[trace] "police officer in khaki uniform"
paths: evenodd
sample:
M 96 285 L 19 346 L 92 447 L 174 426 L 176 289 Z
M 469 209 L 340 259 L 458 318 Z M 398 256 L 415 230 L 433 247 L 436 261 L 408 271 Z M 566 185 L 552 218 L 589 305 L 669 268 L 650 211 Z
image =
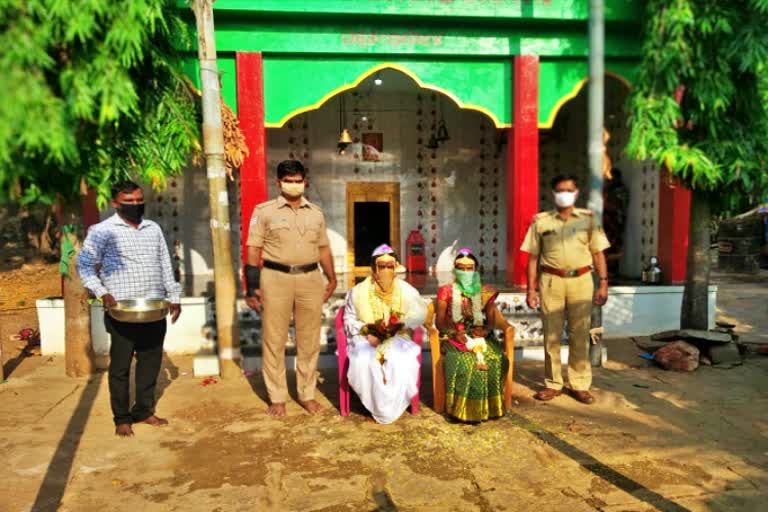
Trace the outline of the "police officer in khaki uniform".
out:
M 595 400 L 589 392 L 591 381 L 591 366 L 589 358 L 590 330 L 592 302 L 601 306 L 607 301 L 608 291 L 606 259 L 603 253 L 610 245 L 601 227 L 590 210 L 574 207 L 578 192 L 576 177 L 571 176 L 558 176 L 552 182 L 556 210 L 539 213 L 534 218 L 521 247 L 522 251 L 529 253 L 527 272 L 527 303 L 532 309 L 541 306 L 545 345 L 545 388 L 536 393 L 535 398 L 548 401 L 563 393 L 560 353 L 560 343 L 565 321 L 567 317 L 569 348 L 568 375 L 571 395 L 580 402 L 588 404 Z M 596 271 L 599 278 L 599 289 L 594 293 L 592 271 Z
M 266 413 L 272 416 L 285 416 L 288 396 L 285 362 L 285 349 L 291 315 L 294 319 L 297 350 L 297 383 L 299 403 L 311 414 L 319 413 L 321 406 L 315 399 L 322 305 L 334 291 L 337 285 L 324 216 L 321 209 L 304 198 L 306 171 L 300 162 L 288 159 L 277 166 L 277 184 L 281 191 L 279 198 L 260 204 L 254 209 L 249 228 L 246 273 L 246 302 L 252 309 L 262 312 L 263 346 L 263 374 L 271 403 Z M 328 280 L 326 285 L 318 268 L 318 262 Z

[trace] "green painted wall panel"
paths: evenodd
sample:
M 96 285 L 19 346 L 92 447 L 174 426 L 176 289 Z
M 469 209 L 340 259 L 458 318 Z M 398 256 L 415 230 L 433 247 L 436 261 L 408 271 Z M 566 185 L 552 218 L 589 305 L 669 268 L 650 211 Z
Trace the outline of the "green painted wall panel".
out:
M 431 61 L 409 60 L 383 61 L 379 59 L 341 59 L 309 60 L 299 57 L 286 57 L 268 56 L 264 62 L 264 83 L 266 103 L 266 121 L 268 126 L 279 126 L 300 112 L 317 108 L 325 101 L 345 88 L 351 88 L 378 69 L 387 68 L 397 69 L 415 78 L 428 88 L 449 94 L 461 107 L 480 111 L 489 115 L 497 124 L 508 125 L 511 121 L 510 97 L 508 92 L 511 81 L 511 63 L 499 61 Z
M 545 31 L 529 29 L 477 29 L 445 27 L 428 27 L 420 28 L 407 25 L 308 25 L 280 22 L 267 26 L 256 23 L 222 23 L 217 24 L 216 38 L 218 50 L 224 52 L 247 51 L 260 51 L 266 53 L 300 53 L 305 54 L 322 53 L 335 55 L 346 54 L 427 55 L 495 57 L 529 54 L 544 56 L 565 56 L 584 57 L 589 53 L 586 27 L 552 29 Z M 605 53 L 607 57 L 639 56 L 640 40 L 619 31 L 608 31 L 606 35 Z
M 215 11 L 222 12 L 283 13 L 287 14 L 366 15 L 490 18 L 537 20 L 586 20 L 588 16 L 588 0 L 321 0 L 217 0 L 214 4 Z M 607 21 L 624 21 L 637 19 L 642 13 L 642 2 L 638 0 L 605 0 L 605 15 Z
M 578 93 L 578 88 L 581 81 L 588 76 L 588 62 L 582 60 L 552 61 L 541 60 L 540 65 L 539 88 L 540 93 L 539 100 L 539 125 L 543 127 L 551 127 L 557 112 L 564 102 Z
M 237 114 L 237 84 L 236 63 L 234 54 L 229 54 L 218 57 L 218 68 L 221 75 L 222 96 L 227 105 Z
M 415 77 L 426 87 L 446 94 L 462 107 L 480 111 L 487 115 L 499 126 L 509 126 L 512 121 L 511 99 L 512 95 L 511 61 L 448 61 L 356 59 L 331 58 L 324 60 L 308 60 L 298 56 L 269 56 L 264 61 L 265 76 L 266 124 L 272 127 L 282 125 L 291 117 L 301 112 L 317 108 L 344 88 L 349 88 L 377 70 L 386 67 L 400 70 Z M 581 90 L 588 75 L 588 63 L 583 60 L 542 60 L 540 66 L 539 127 L 550 128 L 560 107 Z M 219 57 L 219 69 L 222 74 L 222 94 L 226 103 L 237 113 L 236 66 L 234 55 L 228 54 Z M 631 60 L 608 60 L 605 69 L 630 83 L 635 79 L 637 69 L 636 62 Z M 190 58 L 184 62 L 184 70 L 199 89 L 199 70 L 197 60 Z M 301 77 L 313 77 L 309 81 Z
M 200 89 L 199 60 L 195 57 L 190 54 L 182 63 L 182 68 L 184 72 L 198 89 Z
M 576 96 L 586 84 L 589 72 L 587 61 L 577 60 L 541 60 L 540 65 L 540 90 L 539 113 L 539 127 L 550 128 L 554 122 L 557 113 L 564 103 Z M 630 60 L 607 60 L 605 64 L 606 73 L 614 75 L 618 77 L 629 84 L 635 79 L 637 70 L 637 62 Z
M 236 89 L 237 81 L 235 55 L 231 54 L 219 54 L 217 60 L 218 69 L 221 76 L 222 96 L 226 104 L 237 114 L 237 93 Z M 182 68 L 185 73 L 199 90 L 200 88 L 199 60 L 191 55 L 183 61 Z

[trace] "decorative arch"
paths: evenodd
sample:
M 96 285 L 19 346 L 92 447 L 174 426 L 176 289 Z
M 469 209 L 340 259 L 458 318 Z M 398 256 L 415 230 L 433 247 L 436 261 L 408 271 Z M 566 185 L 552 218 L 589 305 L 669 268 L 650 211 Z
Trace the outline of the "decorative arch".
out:
M 588 76 L 580 79 L 572 88 L 569 92 L 559 98 L 549 112 L 547 119 L 539 123 L 539 128 L 548 129 L 552 128 L 559 112 L 566 103 L 574 98 L 578 95 L 589 80 Z M 613 71 L 605 70 L 604 75 L 615 79 L 622 83 L 628 90 L 631 90 L 632 86 L 629 80 L 623 76 Z
M 345 61 L 339 60 L 295 63 L 302 66 L 307 75 L 329 77 L 335 81 L 344 80 L 344 85 L 332 86 L 328 83 L 306 83 L 308 90 L 301 93 L 299 99 L 285 92 L 283 86 L 288 85 L 285 76 L 287 71 L 281 62 L 274 62 L 275 69 L 269 70 L 269 61 L 265 59 L 265 128 L 281 128 L 292 118 L 300 114 L 318 109 L 330 99 L 344 91 L 353 89 L 369 77 L 382 70 L 389 69 L 403 73 L 414 81 L 418 87 L 440 93 L 448 97 L 461 109 L 477 111 L 489 117 L 497 128 L 507 128 L 511 126 L 510 111 L 510 68 L 507 62 L 431 62 L 423 61 L 374 63 L 361 61 Z M 464 80 L 453 80 L 451 90 L 445 84 L 452 75 L 451 71 L 470 76 L 476 76 L 481 83 L 487 83 L 487 87 L 475 87 L 476 81 Z M 354 71 L 350 80 L 345 80 L 345 75 L 350 76 L 348 69 L 362 66 L 365 68 L 360 72 Z

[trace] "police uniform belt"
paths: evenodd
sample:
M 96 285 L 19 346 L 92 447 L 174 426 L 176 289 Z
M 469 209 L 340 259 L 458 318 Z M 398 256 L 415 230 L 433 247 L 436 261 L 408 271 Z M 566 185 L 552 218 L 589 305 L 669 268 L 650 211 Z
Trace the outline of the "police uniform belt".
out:
M 547 273 L 559 276 L 565 278 L 574 277 L 578 277 L 586 273 L 591 271 L 591 266 L 586 266 L 578 268 L 573 270 L 557 269 L 551 267 L 543 266 L 540 268 L 541 272 Z
M 267 260 L 263 260 L 263 267 L 289 274 L 298 274 L 307 273 L 317 269 L 317 262 L 308 264 L 300 265 L 286 265 L 271 261 Z

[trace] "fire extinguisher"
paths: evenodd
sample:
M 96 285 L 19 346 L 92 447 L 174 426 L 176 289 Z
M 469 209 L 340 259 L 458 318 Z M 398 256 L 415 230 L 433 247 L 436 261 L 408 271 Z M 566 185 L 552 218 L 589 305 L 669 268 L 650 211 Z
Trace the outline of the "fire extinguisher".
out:
M 419 230 L 411 230 L 406 240 L 407 253 L 406 264 L 408 271 L 412 273 L 426 273 L 427 269 L 426 262 L 426 244 L 424 239 Z

